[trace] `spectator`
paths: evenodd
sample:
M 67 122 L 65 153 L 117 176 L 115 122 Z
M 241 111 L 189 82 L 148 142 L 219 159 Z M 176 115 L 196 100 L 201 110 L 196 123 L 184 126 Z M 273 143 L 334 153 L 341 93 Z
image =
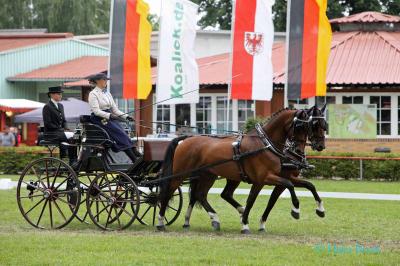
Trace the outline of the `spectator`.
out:
M 5 130 L 1 138 L 1 146 L 14 146 L 15 144 L 15 139 L 14 134 L 10 132 L 10 130 L 8 126 L 7 127 L 6 125 Z
M 10 132 L 14 135 L 15 141 L 15 146 L 19 146 L 18 145 L 20 141 L 19 140 L 18 128 L 16 127 L 10 127 Z

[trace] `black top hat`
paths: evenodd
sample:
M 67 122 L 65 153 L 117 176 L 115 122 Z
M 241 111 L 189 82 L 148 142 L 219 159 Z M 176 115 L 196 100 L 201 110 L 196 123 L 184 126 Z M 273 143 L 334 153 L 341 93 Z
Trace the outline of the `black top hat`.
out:
M 60 86 L 55 86 L 53 87 L 49 87 L 48 90 L 48 95 L 49 97 L 51 93 L 63 93 L 62 87 Z
M 89 80 L 87 81 L 94 82 L 98 80 L 110 80 L 112 79 L 108 78 L 106 74 L 102 73 L 97 73 L 99 74 L 92 75 L 86 78 Z

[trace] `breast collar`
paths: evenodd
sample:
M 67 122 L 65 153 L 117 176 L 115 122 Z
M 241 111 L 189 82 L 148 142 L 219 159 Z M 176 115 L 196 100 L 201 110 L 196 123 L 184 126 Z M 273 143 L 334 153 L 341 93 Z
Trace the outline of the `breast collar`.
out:
M 280 161 L 284 160 L 293 164 L 300 168 L 308 168 L 309 166 L 307 163 L 301 162 L 290 157 L 289 157 L 279 150 L 268 137 L 262 128 L 262 127 L 258 122 L 255 126 L 256 131 L 259 137 L 267 149 L 277 156 L 282 160 Z

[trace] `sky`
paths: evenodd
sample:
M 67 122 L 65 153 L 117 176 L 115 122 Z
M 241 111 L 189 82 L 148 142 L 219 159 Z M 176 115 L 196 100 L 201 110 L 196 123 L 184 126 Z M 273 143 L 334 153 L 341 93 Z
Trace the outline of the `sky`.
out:
M 146 2 L 150 5 L 150 12 L 151 14 L 155 14 L 159 15 L 160 14 L 160 10 L 161 0 L 143 0 Z

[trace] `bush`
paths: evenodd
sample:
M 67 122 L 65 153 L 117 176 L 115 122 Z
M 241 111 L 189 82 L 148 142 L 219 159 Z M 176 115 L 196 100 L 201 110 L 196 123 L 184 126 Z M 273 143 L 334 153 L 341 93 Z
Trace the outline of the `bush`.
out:
M 28 164 L 32 161 L 43 157 L 48 156 L 47 149 L 42 147 L 0 147 L 0 173 L 5 174 L 17 174 L 21 172 L 27 164 Z
M 253 129 L 254 129 L 256 124 L 259 123 L 263 124 L 269 118 L 261 117 L 254 117 L 256 118 L 251 118 L 247 119 L 242 129 L 244 133 L 246 133 Z
M 359 178 L 360 168 L 360 160 L 342 159 L 320 159 L 308 159 L 309 163 L 315 166 L 315 169 L 303 171 L 302 176 L 306 178 L 316 178 L 314 177 L 327 178 L 338 177 L 346 179 L 352 179 Z M 367 180 L 378 179 L 384 179 L 390 181 L 396 181 L 400 180 L 400 161 L 388 160 L 363 160 L 363 179 Z M 391 158 L 400 158 L 399 154 L 362 153 L 327 153 L 329 152 L 317 153 L 311 152 L 307 155 L 324 156 L 360 157 L 368 157 Z

